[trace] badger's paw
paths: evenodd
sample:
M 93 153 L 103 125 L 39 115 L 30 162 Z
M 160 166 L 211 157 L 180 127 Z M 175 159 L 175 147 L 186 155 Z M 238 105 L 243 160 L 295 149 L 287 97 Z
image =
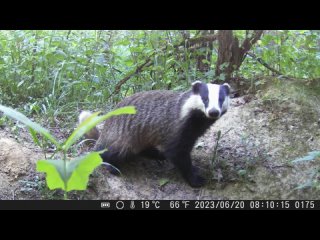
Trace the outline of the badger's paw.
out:
M 202 187 L 206 182 L 206 179 L 199 175 L 194 175 L 189 181 L 190 186 L 196 188 Z
M 202 186 L 206 183 L 206 179 L 199 175 L 198 173 L 198 169 L 195 167 L 192 168 L 192 173 L 190 177 L 189 176 L 188 181 L 191 187 L 198 188 Z

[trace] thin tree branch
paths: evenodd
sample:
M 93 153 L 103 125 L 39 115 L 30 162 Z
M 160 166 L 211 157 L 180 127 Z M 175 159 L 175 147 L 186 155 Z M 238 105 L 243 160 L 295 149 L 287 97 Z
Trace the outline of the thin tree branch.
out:
M 150 57 L 144 62 L 144 63 L 139 65 L 136 69 L 136 70 L 130 73 L 116 84 L 114 91 L 111 93 L 109 97 L 113 96 L 114 95 L 119 93 L 121 89 L 121 86 L 125 83 L 133 76 L 136 74 L 137 74 L 142 71 L 143 68 L 151 65 L 152 63 Z
M 192 46 L 196 44 L 208 42 L 212 42 L 216 40 L 217 38 L 217 34 L 213 34 L 209 35 L 205 35 L 191 39 L 188 40 L 189 46 Z
M 258 57 L 253 53 L 251 52 L 247 52 L 247 55 L 251 56 L 251 57 L 257 61 L 269 70 L 274 73 L 278 75 L 283 75 L 284 77 L 284 74 L 275 69 L 269 65 L 262 59 Z M 285 77 L 287 77 L 286 75 Z
M 67 38 L 68 40 L 71 33 L 72 30 L 69 30 L 67 34 Z
M 240 65 L 244 60 L 246 56 L 246 53 L 251 49 L 252 45 L 253 45 L 260 39 L 263 32 L 263 30 L 255 30 L 251 37 L 250 38 L 246 38 L 243 42 L 241 47 L 240 50 L 241 51 L 240 56 L 242 56 L 242 57 Z

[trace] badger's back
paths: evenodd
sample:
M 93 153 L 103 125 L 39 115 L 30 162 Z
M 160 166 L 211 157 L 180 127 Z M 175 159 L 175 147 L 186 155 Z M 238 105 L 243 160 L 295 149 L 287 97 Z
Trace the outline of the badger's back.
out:
M 181 108 L 184 102 L 190 94 L 189 92 L 183 93 L 179 93 L 171 91 L 149 91 L 138 93 L 126 98 L 115 107 L 117 108 L 127 106 L 135 106 L 138 113 L 131 115 L 120 115 L 106 120 L 102 131 L 96 145 L 96 150 L 107 148 L 117 147 L 124 154 L 127 152 L 138 153 L 148 147 L 156 147 L 160 149 L 166 145 L 172 136 L 174 136 L 179 129 L 179 124 L 181 124 L 180 116 Z

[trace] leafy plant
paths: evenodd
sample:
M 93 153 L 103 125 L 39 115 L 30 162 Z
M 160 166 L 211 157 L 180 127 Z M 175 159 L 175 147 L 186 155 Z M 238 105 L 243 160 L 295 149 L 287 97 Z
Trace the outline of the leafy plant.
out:
M 311 151 L 313 152 L 309 152 L 306 156 L 299 158 L 296 159 L 291 162 L 295 163 L 307 161 L 312 161 L 319 157 L 320 157 L 320 151 Z
M 61 143 L 50 134 L 49 131 L 31 120 L 21 113 L 14 110 L 14 109 L 0 105 L 0 109 L 5 115 L 18 121 L 26 125 L 29 129 L 34 141 L 37 145 L 42 146 L 37 135 L 37 133 L 49 141 L 56 146 L 57 152 L 62 152 L 62 159 L 39 160 L 37 163 L 37 171 L 46 173 L 47 174 L 46 178 L 47 184 L 50 190 L 57 189 L 62 189 L 64 192 L 64 199 L 67 199 L 67 192 L 74 190 L 84 190 L 86 189 L 89 176 L 97 166 L 98 166 L 103 162 L 98 152 L 93 152 L 87 155 L 72 159 L 67 159 L 67 153 L 71 146 L 82 136 L 93 128 L 97 124 L 113 116 L 124 114 L 135 114 L 136 112 L 135 107 L 125 107 L 117 109 L 102 116 L 98 116 L 99 112 L 93 114 L 76 128 L 69 138 L 62 143 Z
M 212 158 L 211 165 L 214 166 L 214 164 L 217 160 L 218 162 L 218 158 L 217 154 L 219 143 L 221 136 L 221 132 L 220 130 L 217 132 L 217 136 L 216 143 L 214 147 L 213 157 Z
M 320 169 L 316 169 L 311 172 L 311 175 L 308 180 L 304 183 L 296 187 L 294 190 L 303 189 L 312 187 L 320 189 L 319 177 L 320 173 Z M 306 156 L 293 160 L 292 163 L 300 163 L 309 161 L 313 161 L 320 158 L 320 151 L 311 151 L 313 152 L 309 152 Z

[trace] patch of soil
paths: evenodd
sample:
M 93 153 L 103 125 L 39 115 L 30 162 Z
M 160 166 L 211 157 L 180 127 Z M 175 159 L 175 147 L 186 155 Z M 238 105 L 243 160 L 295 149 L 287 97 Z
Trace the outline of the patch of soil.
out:
M 26 181 L 23 180 L 31 173 L 34 172 L 35 162 L 35 153 L 29 149 L 22 146 L 13 139 L 7 138 L 0 138 L 0 199 L 15 199 L 16 191 L 20 192 L 25 190 L 22 183 Z

